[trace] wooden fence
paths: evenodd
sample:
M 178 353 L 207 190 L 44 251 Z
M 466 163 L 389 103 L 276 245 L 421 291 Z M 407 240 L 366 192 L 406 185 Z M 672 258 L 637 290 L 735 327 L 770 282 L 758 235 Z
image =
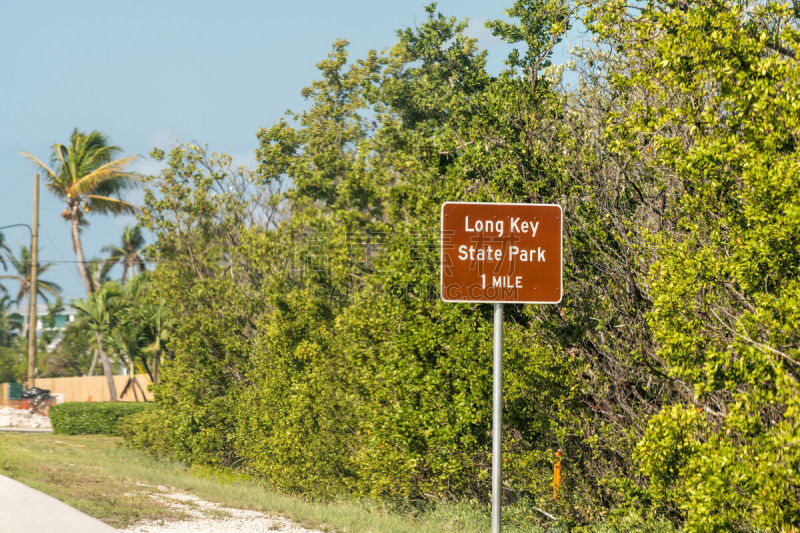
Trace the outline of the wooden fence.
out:
M 35 386 L 44 389 L 49 389 L 52 394 L 62 394 L 65 402 L 78 401 L 106 401 L 110 399 L 106 377 L 100 376 L 69 377 L 57 378 L 36 378 Z M 154 399 L 149 389 L 151 382 L 147 374 L 136 374 L 134 378 L 141 387 L 135 387 L 136 395 L 130 386 L 123 395 L 122 392 L 129 380 L 129 376 L 125 375 L 113 376 L 118 396 L 120 401 L 137 401 L 143 401 L 142 389 L 145 393 L 145 397 L 149 402 Z M 0 404 L 7 405 L 9 398 L 9 383 L 2 383 L 0 387 Z

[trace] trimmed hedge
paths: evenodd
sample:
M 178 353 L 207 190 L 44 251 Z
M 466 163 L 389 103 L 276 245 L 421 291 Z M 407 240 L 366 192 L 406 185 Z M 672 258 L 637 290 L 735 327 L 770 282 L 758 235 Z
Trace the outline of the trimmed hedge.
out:
M 49 413 L 53 427 L 54 433 L 67 435 L 88 434 L 99 434 L 118 435 L 121 420 L 128 416 L 142 412 L 153 407 L 154 403 L 122 402 L 68 402 L 63 404 L 59 404 L 51 407 Z

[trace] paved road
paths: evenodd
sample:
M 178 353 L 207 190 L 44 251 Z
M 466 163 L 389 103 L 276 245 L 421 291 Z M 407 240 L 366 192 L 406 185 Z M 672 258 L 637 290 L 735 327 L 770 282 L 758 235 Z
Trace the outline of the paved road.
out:
M 48 533 L 110 533 L 118 531 L 96 519 L 85 514 L 50 496 L 4 476 L 0 475 L 0 530 L 11 532 Z

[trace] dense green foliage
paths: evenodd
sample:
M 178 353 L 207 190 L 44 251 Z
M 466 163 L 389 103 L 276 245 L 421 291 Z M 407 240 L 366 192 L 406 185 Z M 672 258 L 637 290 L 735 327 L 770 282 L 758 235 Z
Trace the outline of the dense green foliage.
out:
M 673 171 L 682 194 L 673 207 L 678 224 L 673 232 L 655 235 L 655 261 L 648 272 L 653 306 L 648 322 L 671 375 L 693 389 L 688 399 L 665 408 L 651 420 L 635 452 L 641 473 L 649 478 L 649 493 L 663 509 L 684 514 L 692 530 L 733 530 L 748 526 L 770 529 L 800 524 L 800 383 L 800 284 L 800 161 L 798 157 L 800 83 L 794 51 L 798 48 L 797 13 L 786 6 L 772 3 L 745 6 L 731 2 L 701 2 L 687 10 L 665 10 L 650 6 L 632 18 L 599 6 L 595 24 L 599 34 L 615 42 L 653 37 L 651 48 L 621 53 L 628 66 L 625 79 L 613 79 L 614 86 L 640 88 L 649 92 L 652 100 L 641 102 L 621 118 L 624 129 L 648 136 L 657 148 L 657 162 Z M 623 142 L 630 151 L 638 141 L 631 137 Z
M 507 499 L 549 511 L 565 526 L 606 522 L 612 527 L 715 531 L 786 528 L 800 524 L 800 375 L 800 162 L 797 157 L 798 116 L 797 14 L 777 4 L 655 1 L 633 7 L 612 0 L 574 6 L 552 1 L 518 0 L 508 12 L 511 21 L 489 21 L 491 32 L 517 47 L 496 77 L 486 70 L 486 55 L 466 33 L 466 24 L 429 9 L 420 27 L 402 30 L 392 50 L 349 63 L 344 40 L 318 66 L 321 78 L 303 91 L 309 108 L 258 132 L 257 170 L 235 167 L 230 157 L 193 144 L 152 152 L 167 168 L 149 179 L 140 223 L 157 237 L 152 250 L 158 263 L 150 282 L 173 326 L 157 392 L 159 415 L 143 415 L 129 437 L 134 442 L 189 462 L 237 467 L 281 489 L 328 497 L 344 492 L 395 501 L 486 500 L 489 494 L 491 309 L 485 305 L 444 303 L 438 298 L 438 208 L 444 200 L 557 203 L 565 207 L 564 300 L 559 306 L 508 306 L 506 326 L 504 467 Z M 577 82 L 567 88 L 550 62 L 552 50 L 582 8 L 599 45 L 575 52 Z M 552 496 L 552 468 L 559 450 L 563 456 L 563 486 L 556 501 Z
M 137 414 L 152 408 L 154 404 L 129 402 L 69 402 L 50 407 L 49 413 L 54 433 L 67 435 L 92 434 L 118 435 L 126 417 Z

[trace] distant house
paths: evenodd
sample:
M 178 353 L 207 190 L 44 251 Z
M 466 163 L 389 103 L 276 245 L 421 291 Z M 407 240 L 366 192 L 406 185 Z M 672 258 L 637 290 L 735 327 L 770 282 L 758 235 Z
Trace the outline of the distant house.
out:
M 37 304 L 37 314 L 36 327 L 37 337 L 46 330 L 49 332 L 60 332 L 64 330 L 67 324 L 75 320 L 77 316 L 77 310 L 69 306 L 65 306 L 62 312 L 54 315 L 54 323 L 52 327 L 44 328 L 44 320 L 48 315 L 48 309 L 46 304 Z M 18 313 L 24 317 L 24 323 L 27 328 L 28 320 L 28 309 L 24 306 L 15 306 L 9 309 L 9 313 Z
M 64 312 L 54 315 L 54 324 L 49 328 L 45 328 L 51 331 L 63 331 L 68 323 L 74 321 L 77 315 L 77 311 L 70 307 L 65 307 Z M 37 334 L 45 329 L 43 326 L 43 318 L 47 316 L 47 312 L 41 313 L 37 312 L 37 324 L 36 326 Z

